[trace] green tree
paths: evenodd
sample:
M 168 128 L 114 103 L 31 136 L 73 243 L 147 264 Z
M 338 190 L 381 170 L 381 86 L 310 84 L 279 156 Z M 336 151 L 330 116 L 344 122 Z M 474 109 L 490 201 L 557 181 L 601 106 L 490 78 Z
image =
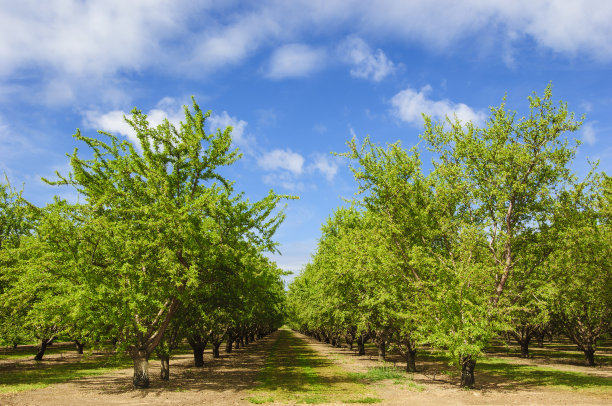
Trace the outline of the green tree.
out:
M 87 298 L 98 310 L 102 330 L 109 336 L 117 338 L 119 347 L 128 351 L 134 363 L 134 387 L 141 388 L 149 387 L 148 358 L 160 342 L 174 315 L 188 292 L 207 280 L 206 271 L 216 255 L 222 236 L 214 219 L 208 213 L 222 208 L 232 190 L 232 184 L 219 174 L 219 169 L 235 162 L 239 157 L 238 151 L 231 148 L 231 128 L 211 134 L 205 133 L 205 121 L 209 114 L 202 112 L 194 100 L 192 112 L 185 106 L 185 122 L 176 127 L 167 121 L 156 127 L 151 126 L 143 113 L 135 109 L 126 120 L 136 134 L 140 145 L 136 146 L 111 134 L 99 133 L 109 141 L 83 136 L 78 130 L 74 137 L 85 144 L 94 155 L 89 159 L 82 158 L 76 149 L 71 156 L 72 173 L 65 177 L 58 174 L 59 180 L 51 183 L 73 185 L 88 203 L 80 215 L 84 224 L 77 236 L 66 236 L 66 241 L 79 240 L 77 256 L 79 267 L 86 285 Z M 259 202 L 242 204 L 249 206 L 248 232 L 258 237 L 260 247 L 273 248 L 271 238 L 282 217 L 282 213 L 274 216 L 272 212 L 282 197 L 271 193 Z M 66 243 L 65 250 L 73 249 Z

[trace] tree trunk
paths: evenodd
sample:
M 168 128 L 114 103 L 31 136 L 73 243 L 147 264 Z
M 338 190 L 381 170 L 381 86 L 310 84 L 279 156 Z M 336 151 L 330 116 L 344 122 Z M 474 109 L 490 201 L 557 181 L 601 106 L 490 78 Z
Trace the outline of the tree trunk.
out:
M 83 343 L 77 340 L 74 340 L 76 348 L 78 354 L 83 354 L 84 347 L 85 343 Z
M 465 356 L 460 359 L 462 369 L 461 372 L 461 387 L 470 389 L 474 387 L 475 381 L 474 372 L 476 361 L 470 356 Z
M 415 363 L 416 355 L 416 350 L 408 350 L 406 353 L 406 371 L 409 372 L 416 372 L 416 361 Z
M 365 340 L 364 340 L 361 338 L 357 340 L 358 350 L 358 355 L 360 355 L 361 356 L 366 354 L 365 349 Z
M 520 357 L 523 358 L 529 358 L 529 347 L 530 339 L 528 338 L 519 342 L 521 349 L 521 353 Z
M 588 366 L 593 366 L 597 365 L 595 364 L 594 355 L 595 351 L 592 347 L 588 347 L 583 350 L 585 357 L 587 361 Z
M 230 336 L 227 340 L 225 350 L 226 353 L 231 353 L 232 351 L 233 345 L 233 341 L 231 337 Z
M 220 355 L 219 348 L 221 344 L 221 342 L 216 342 L 218 343 L 213 343 L 213 347 L 212 350 L 213 354 L 213 358 L 220 358 Z
M 378 355 L 378 360 L 381 361 L 385 361 L 386 355 L 386 345 L 385 341 L 381 341 L 383 342 L 377 343 Z
M 200 343 L 202 342 L 198 343 L 190 343 L 191 346 L 193 351 L 194 359 L 194 366 L 197 367 L 203 367 L 204 365 L 203 353 L 205 349 L 206 343 Z
M 164 356 L 160 356 L 161 367 L 160 374 L 160 378 L 163 380 L 169 380 L 169 358 L 171 358 L 167 355 L 162 355 Z
M 236 338 L 235 343 L 235 348 L 238 349 L 240 348 L 240 339 L 238 338 Z
M 54 338 L 49 339 L 43 338 L 40 342 L 40 344 L 37 350 L 37 354 L 35 356 L 34 360 L 38 361 L 42 360 L 48 345 L 52 342 Z
M 134 350 L 130 351 L 130 355 L 133 361 L 134 370 L 133 383 L 134 388 L 139 389 L 143 389 L 148 388 L 150 384 L 148 366 L 148 356 L 144 350 Z
M 337 339 L 333 338 L 332 337 L 331 342 L 332 347 L 336 347 L 336 340 Z

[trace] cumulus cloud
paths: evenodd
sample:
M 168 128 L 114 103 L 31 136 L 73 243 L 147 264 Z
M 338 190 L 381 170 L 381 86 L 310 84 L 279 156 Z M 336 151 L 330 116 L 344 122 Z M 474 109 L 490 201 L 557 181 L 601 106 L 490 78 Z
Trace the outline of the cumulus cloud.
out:
M 263 169 L 268 170 L 274 170 L 283 169 L 297 175 L 301 174 L 303 170 L 304 158 L 299 154 L 294 152 L 289 149 L 286 150 L 276 149 L 265 153 L 260 157 L 257 160 L 258 165 Z
M 278 79 L 307 76 L 321 69 L 325 61 L 325 51 L 321 49 L 315 48 L 302 44 L 288 44 L 277 49 L 273 54 L 271 58 L 269 68 L 266 76 L 273 79 Z
M 338 170 L 338 164 L 334 161 L 328 156 L 320 154 L 314 156 L 314 161 L 309 166 L 310 171 L 317 172 L 323 176 L 329 181 L 331 182 L 335 176 Z
M 355 37 L 349 37 L 340 47 L 340 51 L 344 59 L 353 66 L 350 71 L 351 76 L 359 78 L 368 79 L 378 82 L 394 72 L 396 67 L 387 57 L 381 49 L 377 49 L 374 53 L 371 49 L 361 38 Z
M 132 127 L 125 121 L 125 117 L 129 117 L 131 113 L 121 110 L 114 110 L 109 112 L 103 113 L 97 110 L 84 111 L 84 123 L 86 127 L 124 136 L 135 145 L 140 146 L 139 141 Z M 155 107 L 147 112 L 147 118 L 151 126 L 157 126 L 163 123 L 165 119 L 175 126 L 179 126 L 184 117 L 182 106 L 178 101 L 172 98 L 167 97 L 159 101 Z
M 279 186 L 284 188 L 290 191 L 299 191 L 304 190 L 304 185 L 302 181 L 297 180 L 295 176 L 288 172 L 282 172 L 278 173 L 271 173 L 264 175 L 262 179 L 263 183 L 272 186 Z
M 593 145 L 597 142 L 596 132 L 592 123 L 587 123 L 583 125 L 582 130 L 582 141 L 589 145 Z
M 209 128 L 214 131 L 219 130 L 224 131 L 228 126 L 232 126 L 232 141 L 239 146 L 246 146 L 249 141 L 246 137 L 245 130 L 248 122 L 229 115 L 225 110 L 219 115 L 213 114 L 208 118 Z
M 474 110 L 465 104 L 461 103 L 455 103 L 447 99 L 439 100 L 433 100 L 428 98 L 428 94 L 432 91 L 431 86 L 427 85 L 418 92 L 410 88 L 408 88 L 396 94 L 391 100 L 391 104 L 393 108 L 393 113 L 401 120 L 416 125 L 422 124 L 422 113 L 430 116 L 435 120 L 439 121 L 444 120 L 447 115 L 450 118 L 457 117 L 460 121 L 465 122 L 471 121 L 476 124 L 481 124 L 485 121 L 486 116 L 483 112 Z

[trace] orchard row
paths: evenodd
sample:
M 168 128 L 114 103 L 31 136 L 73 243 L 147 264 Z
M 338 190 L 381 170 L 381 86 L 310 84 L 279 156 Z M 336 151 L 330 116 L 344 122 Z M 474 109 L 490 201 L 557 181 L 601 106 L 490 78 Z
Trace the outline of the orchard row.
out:
M 58 198 L 44 207 L 36 207 L 24 200 L 19 192 L 8 184 L 0 185 L 0 340 L 4 346 L 37 340 L 40 344 L 36 359 L 42 359 L 47 345 L 57 337 L 69 337 L 82 349 L 83 345 L 113 345 L 116 350 L 128 352 L 134 363 L 134 387 L 149 387 L 148 359 L 155 351 L 162 362 L 162 378 L 168 379 L 169 355 L 185 339 L 193 349 L 195 366 L 202 366 L 204 347 L 212 342 L 214 356 L 218 356 L 221 341 L 227 340 L 227 350 L 266 334 L 282 325 L 285 295 L 280 269 L 263 255 L 276 248 L 272 237 L 285 215 L 276 208 L 284 197 L 271 192 L 260 201 L 251 202 L 235 191 L 232 183 L 220 175 L 219 169 L 234 163 L 240 156 L 231 143 L 231 128 L 211 134 L 205 132 L 207 113 L 203 113 L 194 100 L 192 112 L 185 106 L 185 121 L 178 128 L 166 121 L 157 127 L 150 126 L 145 115 L 135 109 L 127 120 L 139 140 L 138 146 L 105 132 L 94 138 L 83 136 L 78 130 L 74 137 L 86 146 L 85 155 L 76 150 L 70 155 L 71 173 L 46 182 L 76 188 L 80 203 L 70 203 Z
M 569 168 L 577 150 L 568 143 L 566 135 L 579 129 L 580 124 L 563 103 L 553 104 L 550 85 L 542 97 L 530 96 L 529 113 L 521 118 L 503 105 L 493 108 L 485 128 L 448 119 L 436 125 L 427 116 L 421 143 L 408 151 L 398 143 L 381 148 L 367 139 L 360 145 L 353 139 L 345 156 L 350 159 L 360 193 L 349 208 L 339 208 L 323 227 L 316 254 L 300 276 L 291 284 L 288 296 L 288 318 L 293 328 L 336 345 L 343 339 L 352 347 L 356 342 L 362 355 L 366 341 L 373 341 L 382 359 L 390 346 L 405 358 L 408 371 L 415 371 L 418 348 L 425 345 L 447 354 L 461 370 L 461 387 L 474 387 L 476 362 L 492 339 L 503 335 L 517 340 L 525 357 L 531 340 L 553 331 L 567 335 L 584 353 L 589 365 L 593 365 L 597 342 L 612 331 L 612 178 L 593 169 L 585 179 L 579 181 Z M 420 158 L 422 144 L 434 156 L 431 170 L 425 173 Z

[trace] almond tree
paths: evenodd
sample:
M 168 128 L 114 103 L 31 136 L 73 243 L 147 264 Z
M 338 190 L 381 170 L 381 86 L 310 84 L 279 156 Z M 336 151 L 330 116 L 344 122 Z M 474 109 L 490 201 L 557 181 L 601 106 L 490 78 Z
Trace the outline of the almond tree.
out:
M 176 127 L 167 121 L 156 127 L 151 126 L 143 113 L 135 109 L 126 120 L 137 136 L 140 145 L 134 145 L 111 134 L 100 132 L 100 138 L 85 137 L 78 130 L 74 137 L 87 146 L 92 157 L 83 159 L 76 148 L 71 157 L 72 173 L 49 183 L 73 185 L 88 203 L 81 213 L 84 225 L 74 237 L 80 242 L 78 257 L 79 269 L 87 286 L 87 299 L 99 310 L 100 328 L 118 339 L 118 345 L 129 353 L 134 363 L 134 387 L 141 388 L 149 387 L 148 358 L 160 342 L 173 316 L 177 311 L 185 295 L 193 288 L 206 281 L 206 264 L 210 263 L 222 238 L 214 218 L 207 215 L 212 209 L 221 210 L 226 199 L 222 196 L 232 194 L 232 184 L 219 174 L 219 168 L 233 164 L 239 157 L 238 151 L 231 148 L 231 128 L 211 134 L 205 132 L 205 122 L 210 113 L 203 113 L 194 100 L 192 112 L 185 106 L 185 121 Z M 271 215 L 281 197 L 271 192 L 267 197 L 256 203 L 240 203 L 250 207 L 247 229 L 261 240 L 261 247 L 272 247 L 271 238 L 282 217 Z

